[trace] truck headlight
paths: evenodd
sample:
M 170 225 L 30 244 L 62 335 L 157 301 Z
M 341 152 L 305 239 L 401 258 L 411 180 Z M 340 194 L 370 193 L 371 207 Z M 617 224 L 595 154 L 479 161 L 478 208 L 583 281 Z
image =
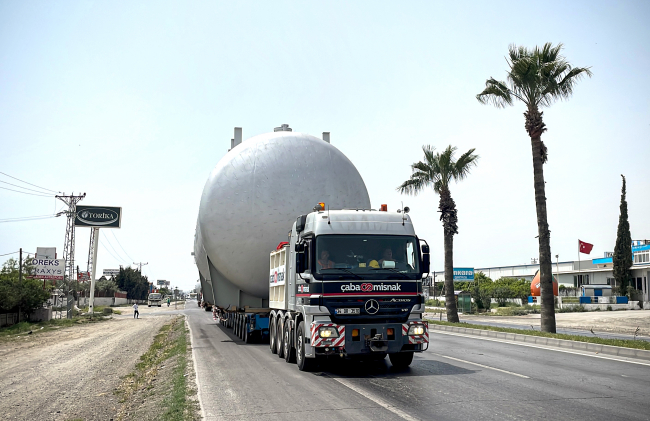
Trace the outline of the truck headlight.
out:
M 416 324 L 409 327 L 408 334 L 409 335 L 423 335 L 425 330 L 423 325 Z
M 334 327 L 320 327 L 319 330 L 319 336 L 323 338 L 338 338 L 339 336 L 338 330 Z

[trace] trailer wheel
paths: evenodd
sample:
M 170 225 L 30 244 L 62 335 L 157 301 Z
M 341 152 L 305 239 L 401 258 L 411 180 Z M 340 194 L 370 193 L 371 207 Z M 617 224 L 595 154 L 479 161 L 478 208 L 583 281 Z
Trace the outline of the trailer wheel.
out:
M 239 328 L 240 322 L 239 320 L 240 318 L 238 314 L 236 314 L 234 319 L 233 321 L 234 323 L 233 332 L 237 337 L 241 336 L 239 334 Z
M 414 352 L 405 352 L 401 353 L 395 353 L 389 354 L 389 358 L 393 367 L 400 369 L 407 368 L 412 362 L 414 356 Z
M 276 343 L 275 328 L 275 317 L 270 318 L 269 327 L 269 339 L 270 349 L 272 354 L 276 354 L 276 346 L 275 341 Z
M 296 355 L 295 350 L 292 343 L 290 331 L 290 320 L 287 320 L 284 327 L 283 343 L 284 351 L 284 358 L 287 363 L 294 363 L 296 359 Z
M 244 341 L 247 345 L 248 344 L 252 342 L 252 335 L 249 331 L 249 327 L 248 323 L 245 323 L 244 326 Z
M 278 319 L 277 321 L 276 332 L 276 342 L 277 354 L 279 358 L 284 358 L 284 350 L 283 343 L 284 331 L 283 326 L 282 319 Z
M 307 359 L 305 356 L 305 346 L 304 331 L 305 333 L 304 321 L 301 321 L 298 327 L 297 333 L 296 354 L 296 358 L 298 369 L 301 371 L 309 372 L 314 370 L 316 366 L 316 359 Z
M 245 322 L 244 317 L 243 315 L 239 317 L 239 319 L 238 334 L 239 338 L 243 340 L 244 338 L 244 330 Z

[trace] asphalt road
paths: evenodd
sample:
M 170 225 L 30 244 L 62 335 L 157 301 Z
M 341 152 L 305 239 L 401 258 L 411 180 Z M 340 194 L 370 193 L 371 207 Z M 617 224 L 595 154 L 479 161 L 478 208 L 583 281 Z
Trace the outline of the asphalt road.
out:
M 499 420 L 510 419 L 533 420 L 649 420 L 650 414 L 647 403 L 650 386 L 650 363 L 596 355 L 590 355 L 446 333 L 431 333 L 431 346 L 427 352 L 417 354 L 411 367 L 403 372 L 393 370 L 388 359 L 379 363 L 352 363 L 337 359 L 323 366 L 320 372 L 304 373 L 271 353 L 267 344 L 245 344 L 224 327 L 213 321 L 211 315 L 188 302 L 185 312 L 189 322 L 203 414 L 206 420 L 464 420 Z

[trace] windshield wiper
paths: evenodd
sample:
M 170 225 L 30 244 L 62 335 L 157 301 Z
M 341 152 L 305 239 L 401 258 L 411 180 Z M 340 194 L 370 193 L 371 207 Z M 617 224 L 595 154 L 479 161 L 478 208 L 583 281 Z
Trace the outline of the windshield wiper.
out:
M 406 273 L 402 272 L 397 269 L 393 268 L 373 268 L 370 270 L 387 270 L 396 273 L 400 275 L 405 279 L 411 280 L 409 279 L 411 279 Z
M 321 270 L 321 273 L 326 274 L 322 272 L 324 271 L 333 270 L 339 270 L 344 271 L 358 278 L 359 279 L 363 280 L 364 278 L 357 274 L 345 268 L 324 268 L 319 270 Z

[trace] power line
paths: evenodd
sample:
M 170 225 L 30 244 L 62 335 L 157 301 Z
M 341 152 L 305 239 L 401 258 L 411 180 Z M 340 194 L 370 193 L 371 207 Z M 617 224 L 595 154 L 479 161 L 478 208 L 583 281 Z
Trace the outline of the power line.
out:
M 9 185 L 23 189 L 35 192 L 42 194 L 44 194 L 45 193 L 41 191 L 28 188 L 26 188 L 22 186 L 14 184 L 4 181 L 0 180 L 0 183 L 8 184 Z
M 0 257 L 9 255 L 14 254 L 20 253 L 20 251 L 17 251 L 13 252 L 4 254 L 0 254 Z M 35 255 L 35 253 L 27 252 L 23 250 L 23 253 L 29 255 Z
M 2 174 L 13 179 L 17 180 L 32 186 L 40 188 L 40 189 L 49 191 L 55 193 L 61 193 L 60 191 L 56 191 L 39 186 L 25 181 L 9 175 L 3 172 L 0 172 L 0 174 Z
M 117 238 L 114 233 L 114 230 L 111 230 L 111 232 L 113 236 L 118 243 L 118 244 L 120 247 L 124 252 L 130 260 L 133 260 L 122 246 L 118 239 Z
M 103 234 L 105 239 L 111 248 L 120 258 L 120 260 L 125 261 L 127 260 L 123 259 L 122 258 L 121 254 L 117 252 L 117 251 L 112 245 L 110 241 L 104 231 L 102 231 L 102 235 Z
M 7 218 L 0 219 L 0 221 L 7 221 L 25 219 L 33 218 L 48 217 L 52 217 L 57 215 L 55 214 L 47 214 L 47 215 L 27 216 L 23 217 Z
M 57 217 L 57 215 L 50 215 L 52 216 L 39 217 L 10 220 L 0 220 L 0 223 L 23 222 L 40 220 L 49 219 Z
M 104 248 L 117 262 L 121 262 L 124 263 L 124 260 L 121 259 L 116 257 L 111 252 L 101 240 L 100 238 L 99 241 L 100 243 Z
M 52 195 L 40 194 L 30 193 L 12 189 L 7 188 L 3 187 L 0 187 L 0 189 L 3 189 L 29 195 L 44 197 L 49 197 L 47 198 L 53 197 Z

